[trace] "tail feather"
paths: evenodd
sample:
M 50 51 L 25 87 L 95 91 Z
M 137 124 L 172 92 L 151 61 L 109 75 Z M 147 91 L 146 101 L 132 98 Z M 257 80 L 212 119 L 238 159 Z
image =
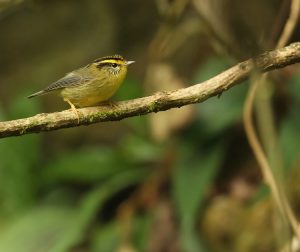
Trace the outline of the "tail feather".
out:
M 26 97 L 29 98 L 33 98 L 33 97 L 42 95 L 46 93 L 43 89 L 42 91 L 37 92 L 32 94 Z

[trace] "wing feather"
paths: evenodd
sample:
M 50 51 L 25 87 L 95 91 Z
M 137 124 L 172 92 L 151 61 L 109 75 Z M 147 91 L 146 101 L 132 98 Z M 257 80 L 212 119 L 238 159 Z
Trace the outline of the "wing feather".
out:
M 33 97 L 42 95 L 47 93 L 51 91 L 57 90 L 68 87 L 75 87 L 80 85 L 84 85 L 94 79 L 93 78 L 87 77 L 82 75 L 78 73 L 71 72 L 64 77 L 53 83 L 44 89 L 40 91 L 30 95 L 28 98 L 32 98 Z
M 84 84 L 85 83 L 91 80 L 91 78 L 87 78 L 83 77 L 80 75 L 72 73 L 70 73 L 66 75 L 66 76 L 51 84 L 46 88 L 43 90 L 46 92 L 68 87 L 73 87 Z

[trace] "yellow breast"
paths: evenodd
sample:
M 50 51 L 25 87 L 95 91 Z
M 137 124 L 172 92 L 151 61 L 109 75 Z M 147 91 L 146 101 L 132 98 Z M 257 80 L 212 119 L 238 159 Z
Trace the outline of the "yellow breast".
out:
M 64 99 L 68 99 L 70 101 L 77 107 L 83 107 L 92 106 L 107 100 L 112 97 L 119 88 L 123 81 L 126 75 L 127 70 L 125 67 L 118 75 L 114 75 L 110 74 L 109 76 L 105 75 L 100 78 L 96 78 L 89 81 L 81 85 L 65 88 L 61 92 L 61 94 Z

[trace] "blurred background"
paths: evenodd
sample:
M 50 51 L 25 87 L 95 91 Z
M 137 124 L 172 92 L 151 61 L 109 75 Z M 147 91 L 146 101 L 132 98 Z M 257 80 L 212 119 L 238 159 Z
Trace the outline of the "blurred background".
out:
M 151 252 L 244 251 L 279 251 L 291 237 L 290 230 L 280 218 L 245 136 L 242 120 L 243 107 L 249 85 L 248 81 L 202 103 L 140 117 L 134 117 L 118 122 L 110 122 L 0 140 L 0 252 L 124 252 L 147 251 Z M 26 96 L 45 87 L 68 72 L 87 64 L 96 58 L 113 54 L 122 54 L 126 59 L 137 61 L 130 68 L 125 82 L 113 100 L 127 100 L 152 94 L 158 91 L 182 88 L 204 81 L 239 62 L 266 50 L 274 48 L 290 12 L 290 0 L 209 0 L 126 0 L 122 1 L 96 0 L 1 0 L 0 6 L 0 121 L 32 116 L 38 113 L 61 111 L 70 107 L 57 96 L 49 95 L 30 100 Z M 256 125 L 271 164 L 287 192 L 296 215 L 300 218 L 300 112 L 300 65 L 294 65 L 272 73 L 263 89 L 259 91 L 256 101 Z M 292 41 L 300 40 L 299 24 L 292 37 Z

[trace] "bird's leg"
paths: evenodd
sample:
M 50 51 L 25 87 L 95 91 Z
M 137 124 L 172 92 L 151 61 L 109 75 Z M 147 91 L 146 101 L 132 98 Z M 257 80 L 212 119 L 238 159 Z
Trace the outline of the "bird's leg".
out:
M 79 125 L 80 117 L 78 111 L 73 103 L 68 99 L 64 98 L 64 101 L 68 103 L 71 107 L 71 110 L 75 113 L 77 117 L 78 123 Z

